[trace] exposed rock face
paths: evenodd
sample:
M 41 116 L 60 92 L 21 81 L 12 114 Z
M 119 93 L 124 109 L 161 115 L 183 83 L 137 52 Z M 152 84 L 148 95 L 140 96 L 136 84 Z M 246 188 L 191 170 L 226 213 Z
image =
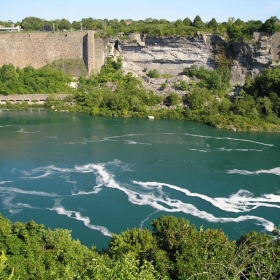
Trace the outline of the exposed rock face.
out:
M 142 46 L 138 44 L 128 44 L 123 41 L 120 45 L 121 55 L 125 61 L 134 63 L 143 69 L 148 68 L 146 70 L 157 69 L 160 74 L 166 73 L 172 75 L 177 75 L 182 72 L 184 68 L 189 67 L 194 64 L 208 68 L 215 68 L 215 59 L 211 49 L 210 41 L 205 37 L 201 35 L 198 35 L 192 38 L 188 37 L 155 38 L 146 38 Z
M 269 67 L 272 62 L 279 59 L 280 32 L 270 36 L 259 33 L 254 33 L 254 39 L 247 43 L 243 42 L 239 43 L 233 42 L 228 42 L 223 38 L 213 34 L 199 35 L 192 37 L 176 37 L 142 38 L 134 37 L 133 42 L 121 41 L 118 44 L 118 51 L 124 61 L 123 65 L 126 70 L 142 77 L 146 76 L 143 70 L 149 71 L 155 69 L 161 74 L 168 74 L 172 76 L 180 75 L 185 67 L 189 67 L 194 64 L 199 66 L 203 66 L 207 69 L 215 69 L 217 66 L 217 53 L 219 49 L 224 48 L 228 58 L 232 59 L 232 71 L 231 84 L 243 84 L 247 75 L 253 75 L 260 72 L 265 68 Z

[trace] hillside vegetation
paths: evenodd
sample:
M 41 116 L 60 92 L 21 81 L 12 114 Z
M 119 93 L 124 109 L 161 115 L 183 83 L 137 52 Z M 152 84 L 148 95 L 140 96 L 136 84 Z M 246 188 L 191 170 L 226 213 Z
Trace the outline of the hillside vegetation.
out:
M 52 93 L 70 93 L 74 91 L 68 84 L 74 79 L 70 76 L 66 76 L 63 72 L 55 70 L 50 67 L 46 67 L 39 69 L 34 69 L 33 67 L 29 66 L 22 69 L 13 67 L 13 65 L 10 64 L 0 67 L 0 94 L 4 95 L 15 94 Z
M 0 66 L 0 93 L 4 94 L 27 93 L 70 93 L 64 100 L 57 99 L 54 95 L 50 95 L 45 105 L 48 108 L 106 116 L 123 117 L 146 117 L 151 115 L 157 118 L 184 120 L 201 122 L 217 128 L 236 130 L 261 131 L 269 131 L 280 132 L 280 68 L 266 69 L 261 75 L 247 79 L 245 85 L 233 94 L 229 81 L 230 75 L 229 66 L 223 64 L 215 70 L 210 71 L 194 65 L 184 70 L 184 74 L 190 78 L 190 82 L 182 81 L 174 85 L 184 94 L 180 96 L 172 91 L 166 94 L 157 94 L 144 88 L 141 79 L 134 76 L 130 73 L 125 74 L 122 69 L 122 62 L 120 58 L 116 61 L 110 58 L 98 74 L 93 74 L 89 77 L 80 77 L 78 90 L 75 90 L 68 85 L 73 79 L 61 72 L 45 68 L 36 70 L 30 66 L 23 69 L 15 68 L 11 65 Z M 9 104 L 0 106 L 10 109 L 24 107 L 28 104 Z M 157 75 L 149 71 L 147 75 Z
M 184 70 L 184 74 L 192 79 L 190 83 L 182 82 L 176 85 L 184 95 L 180 96 L 173 92 L 163 95 L 157 95 L 152 92 L 147 92 L 144 88 L 140 79 L 135 77 L 131 73 L 123 74 L 121 60 L 116 61 L 109 59 L 99 74 L 94 74 L 88 78 L 80 78 L 78 92 L 62 101 L 51 96 L 45 105 L 50 108 L 107 116 L 124 117 L 145 117 L 152 115 L 157 118 L 175 119 L 201 122 L 218 128 L 236 130 L 263 131 L 280 131 L 280 90 L 280 69 L 266 69 L 261 75 L 254 78 L 248 78 L 243 88 L 237 94 L 229 94 L 232 90 L 229 84 L 229 68 L 224 66 L 212 71 L 207 70 L 201 67 L 193 66 Z

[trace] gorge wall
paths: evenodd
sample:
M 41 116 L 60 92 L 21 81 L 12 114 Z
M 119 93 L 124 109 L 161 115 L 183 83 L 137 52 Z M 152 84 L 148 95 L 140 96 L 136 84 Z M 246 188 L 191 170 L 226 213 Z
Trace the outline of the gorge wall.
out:
M 224 49 L 228 57 L 232 62 L 231 68 L 232 72 L 231 81 L 232 84 L 243 84 L 247 75 L 253 75 L 260 72 L 274 63 L 278 63 L 280 56 L 280 31 L 272 36 L 255 32 L 253 39 L 249 42 L 242 42 L 238 43 L 232 42 L 228 42 L 223 38 L 219 36 L 211 34 L 196 35 L 193 37 L 182 37 L 142 38 L 136 35 L 129 40 L 119 41 L 119 54 L 123 57 L 125 69 L 138 75 L 145 77 L 144 69 L 148 70 L 157 69 L 160 74 L 166 73 L 172 76 L 182 73 L 183 69 L 194 64 L 210 69 L 215 69 L 217 65 L 219 50 Z
M 78 31 L 76 32 L 53 32 L 15 33 L 0 33 L 0 66 L 10 63 L 17 67 L 23 68 L 30 65 L 35 68 L 39 68 L 54 61 L 62 59 L 79 59 L 83 61 L 87 69 L 88 74 L 100 70 L 107 56 L 112 56 L 121 55 L 123 59 L 123 64 L 126 71 L 132 72 L 147 79 L 147 77 L 143 70 L 148 70 L 157 69 L 159 73 L 175 76 L 181 73 L 185 67 L 189 67 L 194 64 L 210 69 L 215 69 L 217 65 L 219 49 L 224 48 L 228 57 L 232 59 L 232 84 L 243 84 L 245 80 L 246 75 L 253 75 L 278 62 L 280 57 L 280 32 L 276 33 L 272 36 L 260 33 L 255 33 L 253 39 L 249 42 L 239 42 L 241 43 L 230 42 L 219 36 L 211 34 L 198 34 L 192 37 L 184 37 L 174 36 L 172 37 L 144 38 L 137 34 L 132 34 L 130 40 L 112 39 L 111 40 L 94 38 L 94 31 Z

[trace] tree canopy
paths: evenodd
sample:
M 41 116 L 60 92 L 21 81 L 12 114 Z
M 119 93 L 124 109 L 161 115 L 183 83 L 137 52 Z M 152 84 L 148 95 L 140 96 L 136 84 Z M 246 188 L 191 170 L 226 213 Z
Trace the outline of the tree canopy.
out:
M 56 71 L 51 69 L 46 68 L 36 69 L 30 66 L 28 66 L 22 69 L 16 68 L 11 64 L 4 64 L 0 69 L 0 94 L 6 95 L 13 94 L 21 94 L 44 93 L 66 93 L 73 92 L 73 89 L 68 85 L 72 81 L 72 77 L 67 76 L 60 71 Z
M 134 228 L 113 236 L 107 249 L 99 252 L 93 247 L 89 248 L 83 245 L 77 240 L 72 239 L 70 231 L 61 229 L 52 230 L 32 221 L 26 223 L 20 222 L 12 223 L 0 214 L 0 275 L 0 279 L 67 279 L 120 279 L 127 280 L 150 279 L 212 279 L 278 279 L 280 275 L 280 246 L 279 239 L 275 239 L 270 235 L 254 232 L 248 233 L 242 236 L 236 241 L 231 240 L 219 229 L 198 229 L 185 219 L 166 216 L 152 220 L 152 230 Z
M 131 33 L 139 33 L 143 35 L 154 36 L 170 36 L 174 35 L 187 36 L 192 36 L 198 32 L 196 31 L 207 32 L 211 32 L 222 35 L 228 35 L 230 40 L 239 41 L 240 38 L 251 39 L 255 31 L 273 33 L 280 30 L 280 24 L 279 20 L 276 16 L 272 16 L 263 23 L 261 20 L 250 20 L 245 22 L 240 19 L 235 20 L 233 17 L 229 18 L 228 22 L 218 23 L 214 17 L 208 22 L 204 22 L 198 14 L 193 20 L 187 17 L 183 19 L 178 19 L 174 21 L 169 21 L 165 19 L 159 19 L 147 18 L 144 20 L 120 19 L 95 19 L 91 17 L 80 19 L 82 20 L 70 22 L 68 19 L 63 18 L 61 19 L 47 20 L 36 17 L 26 17 L 19 23 L 24 31 L 43 31 L 45 26 L 49 26 L 51 31 L 74 30 L 96 30 L 98 35 L 107 37 L 112 36 L 116 36 L 119 34 L 123 34 L 127 36 Z M 0 21 L 0 24 L 4 26 L 10 26 L 12 22 L 10 21 Z

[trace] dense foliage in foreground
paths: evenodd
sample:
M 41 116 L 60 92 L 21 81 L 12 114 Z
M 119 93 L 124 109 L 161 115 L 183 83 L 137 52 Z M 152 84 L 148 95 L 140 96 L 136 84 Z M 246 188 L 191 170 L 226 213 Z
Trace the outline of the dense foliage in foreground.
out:
M 152 225 L 152 230 L 146 229 L 130 229 L 118 235 L 113 235 L 108 248 L 101 253 L 96 251 L 95 247 L 89 248 L 84 246 L 77 240 L 72 239 L 70 231 L 61 229 L 51 230 L 33 221 L 26 223 L 18 222 L 12 223 L 7 219 L 0 215 L 0 250 L 2 254 L 0 258 L 0 279 L 8 279 L 9 274 L 14 279 L 68 279 L 181 279 L 280 279 L 280 241 L 268 235 L 255 232 L 251 232 L 243 236 L 237 241 L 230 241 L 226 235 L 220 229 L 211 229 L 203 230 L 202 226 L 198 230 L 185 219 L 166 216 L 153 220 Z

